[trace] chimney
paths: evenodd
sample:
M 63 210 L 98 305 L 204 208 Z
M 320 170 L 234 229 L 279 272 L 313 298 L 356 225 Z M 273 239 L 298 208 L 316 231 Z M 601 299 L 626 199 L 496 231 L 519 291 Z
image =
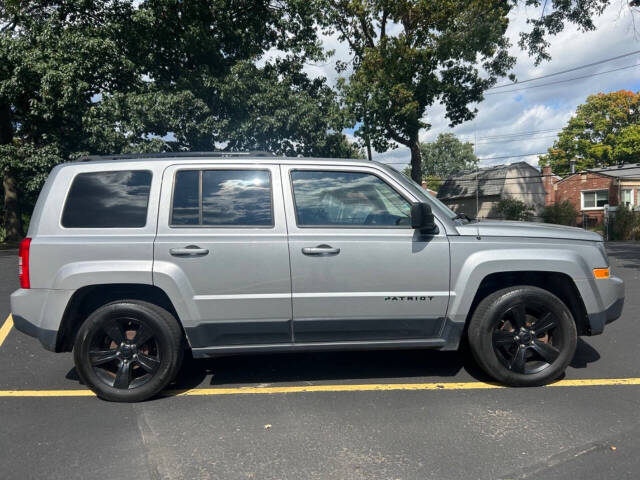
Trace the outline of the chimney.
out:
M 552 167 L 548 164 L 542 167 L 542 177 L 543 185 L 545 192 L 545 205 L 552 205 L 555 201 L 555 195 L 554 184 L 553 180 Z
M 570 162 L 570 173 L 573 174 L 575 173 L 576 160 L 575 159 L 571 159 Z

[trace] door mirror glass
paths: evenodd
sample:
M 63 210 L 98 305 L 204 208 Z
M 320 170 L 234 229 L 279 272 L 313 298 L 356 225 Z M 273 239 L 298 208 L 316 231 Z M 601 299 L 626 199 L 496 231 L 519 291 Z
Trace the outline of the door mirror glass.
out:
M 420 202 L 421 203 L 413 203 L 411 207 L 411 222 L 412 228 L 417 229 L 424 233 L 431 233 L 433 234 L 438 233 L 438 229 L 435 223 L 435 218 L 432 212 L 431 206 L 429 204 Z

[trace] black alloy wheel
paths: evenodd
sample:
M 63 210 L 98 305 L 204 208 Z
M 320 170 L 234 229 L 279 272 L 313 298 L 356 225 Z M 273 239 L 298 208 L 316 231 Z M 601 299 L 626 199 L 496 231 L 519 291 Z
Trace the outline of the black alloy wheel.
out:
M 152 329 L 139 320 L 133 318 L 113 316 L 92 339 L 89 354 L 89 360 L 97 376 L 110 387 L 121 389 L 129 389 L 136 388 L 150 381 L 159 368 L 161 361 L 158 344 Z
M 73 352 L 76 369 L 81 380 L 87 385 L 102 399 L 113 401 L 133 402 L 145 400 L 157 394 L 173 380 L 181 365 L 184 352 L 184 335 L 176 318 L 166 310 L 154 304 L 138 300 L 121 300 L 106 304 L 93 312 L 81 326 L 76 336 Z
M 560 376 L 573 358 L 577 344 L 577 331 L 575 322 L 571 313 L 565 304 L 551 292 L 538 287 L 523 285 L 501 289 L 489 295 L 478 304 L 469 323 L 467 335 L 470 349 L 476 361 L 486 373 L 504 384 L 514 386 L 534 386 L 547 384 Z
M 525 374 L 537 373 L 551 365 L 558 357 L 563 348 L 561 331 L 556 331 L 557 321 L 555 314 L 544 305 L 540 303 L 519 303 L 507 310 L 496 325 L 493 332 L 493 345 L 498 358 L 504 366 L 516 373 Z

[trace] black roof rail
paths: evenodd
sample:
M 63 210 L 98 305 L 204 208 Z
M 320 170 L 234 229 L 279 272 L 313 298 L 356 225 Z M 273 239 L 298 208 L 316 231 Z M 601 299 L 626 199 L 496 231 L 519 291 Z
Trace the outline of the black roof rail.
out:
M 203 158 L 216 157 L 220 158 L 229 157 L 269 157 L 276 156 L 274 152 L 262 151 L 232 152 L 217 151 L 211 152 L 170 152 L 148 153 L 136 153 L 112 155 L 89 155 L 80 157 L 74 161 L 81 162 L 85 162 L 101 160 L 145 159 L 166 158 Z

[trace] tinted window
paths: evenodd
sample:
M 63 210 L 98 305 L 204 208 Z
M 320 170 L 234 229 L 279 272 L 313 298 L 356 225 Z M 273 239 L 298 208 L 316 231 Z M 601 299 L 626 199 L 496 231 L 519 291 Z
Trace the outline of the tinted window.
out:
M 293 171 L 291 175 L 292 179 L 298 226 L 350 226 L 354 227 L 365 226 L 401 226 L 410 224 L 410 203 L 379 178 L 372 174 L 347 172 Z
M 173 204 L 171 220 L 172 225 L 199 225 L 199 180 L 200 172 L 195 169 L 190 171 L 180 171 L 176 173 L 173 197 Z
M 173 198 L 172 225 L 235 226 L 273 226 L 271 186 L 271 179 L 268 171 L 260 170 L 203 170 L 201 171 L 182 171 L 177 173 Z
M 99 172 L 83 173 L 76 176 L 73 181 L 65 203 L 62 218 L 62 226 L 68 228 L 125 228 L 144 227 L 146 223 L 147 210 L 152 174 L 148 171 L 112 171 L 110 172 Z

